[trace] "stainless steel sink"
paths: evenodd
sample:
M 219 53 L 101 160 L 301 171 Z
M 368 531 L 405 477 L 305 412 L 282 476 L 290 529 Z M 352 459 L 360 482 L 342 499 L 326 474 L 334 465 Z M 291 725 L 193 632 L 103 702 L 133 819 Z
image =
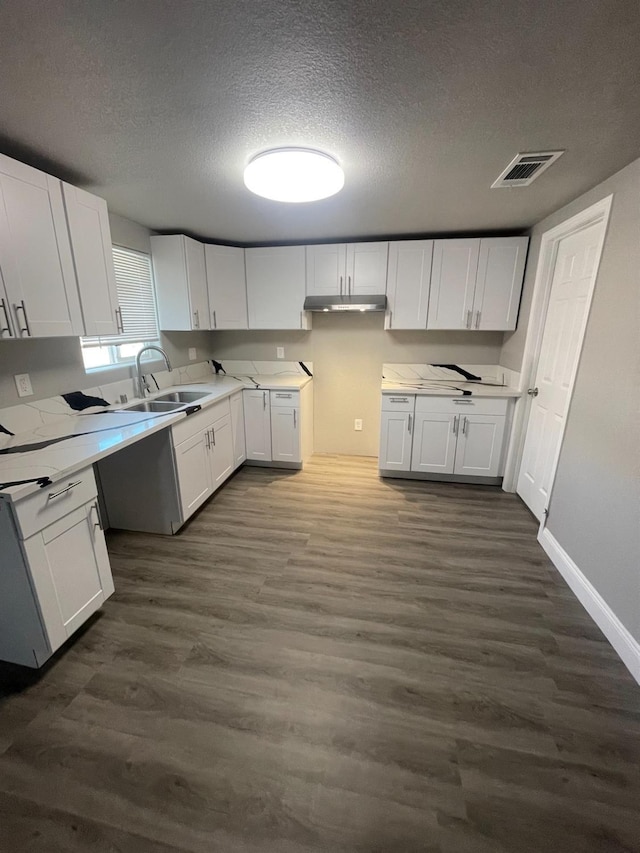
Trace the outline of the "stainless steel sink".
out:
M 174 402 L 155 400 L 148 400 L 128 407 L 120 411 L 135 412 L 169 413 L 180 409 L 184 404 L 180 402 Z
M 162 402 L 190 403 L 202 398 L 208 394 L 196 391 L 173 391 L 175 392 L 166 393 L 155 398 L 155 401 Z

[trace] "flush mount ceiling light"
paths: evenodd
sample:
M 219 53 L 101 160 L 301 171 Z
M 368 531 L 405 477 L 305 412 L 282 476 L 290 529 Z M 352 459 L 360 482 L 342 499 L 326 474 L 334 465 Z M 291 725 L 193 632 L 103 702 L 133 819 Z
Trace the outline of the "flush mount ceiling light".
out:
M 244 170 L 244 182 L 247 188 L 256 194 L 272 200 L 293 203 L 309 202 L 326 198 L 340 191 L 344 184 L 344 172 L 333 157 L 316 150 L 300 148 L 281 148 L 264 152 L 253 158 Z

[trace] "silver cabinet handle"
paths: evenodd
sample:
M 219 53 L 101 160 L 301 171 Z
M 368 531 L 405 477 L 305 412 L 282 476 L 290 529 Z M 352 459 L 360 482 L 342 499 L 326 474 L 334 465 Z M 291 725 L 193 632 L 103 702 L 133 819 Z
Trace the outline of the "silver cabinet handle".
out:
M 266 392 L 264 391 L 262 392 L 263 396 L 263 410 L 266 409 Z
M 471 308 L 467 310 L 466 321 L 466 328 L 469 329 L 471 328 L 472 312 Z
M 10 316 L 7 305 L 4 298 L 0 300 L 0 306 L 2 309 L 4 316 L 6 325 L 4 327 L 0 327 L 0 337 L 3 337 L 5 332 L 8 332 L 10 338 L 15 336 L 11 327 Z
M 474 401 L 466 397 L 467 398 L 459 399 L 453 399 L 453 403 L 457 405 L 474 405 Z
M 205 449 L 209 450 L 211 445 L 210 444 L 210 435 L 209 430 L 205 430 Z
M 116 323 L 117 327 L 117 333 L 120 334 L 124 333 L 124 328 L 122 316 L 122 311 L 121 307 L 117 307 L 115 310 Z
M 344 295 L 343 294 L 343 277 L 341 274 L 340 279 L 340 296 Z
M 213 446 L 215 447 L 216 442 L 215 441 L 215 428 L 212 428 L 211 430 L 212 442 Z
M 391 397 L 389 402 L 398 403 L 408 403 L 408 398 L 406 397 Z
M 291 399 L 292 395 L 291 393 L 276 393 L 275 397 L 280 398 L 282 398 Z
M 293 413 L 293 424 L 295 430 L 297 427 L 297 420 L 296 411 L 294 408 Z
M 97 499 L 93 504 L 92 509 L 95 509 L 97 520 L 93 525 L 101 530 L 104 530 L 104 528 L 99 508 L 99 505 Z
M 453 421 L 452 427 L 452 431 L 454 435 L 457 435 L 458 429 L 458 422 L 460 417 L 459 415 L 455 415 Z
M 466 435 L 468 424 L 468 419 L 465 415 L 463 418 L 462 431 L 462 435 Z
M 352 285 L 352 279 L 350 275 L 348 277 L 348 295 L 351 295 Z
M 48 500 L 54 499 L 67 492 L 71 490 L 83 482 L 80 480 L 73 482 L 69 483 L 67 486 L 56 492 L 50 492 L 48 495 Z
M 481 313 L 479 309 L 478 311 L 476 311 L 475 325 L 475 329 L 479 329 Z
M 391 328 L 392 328 L 392 314 L 393 314 L 392 310 L 389 310 L 388 315 L 388 327 Z
M 195 329 L 199 329 L 199 312 L 200 311 L 196 310 L 193 312 L 194 320 L 194 327 Z
M 31 334 L 24 300 L 21 300 L 20 306 L 15 304 L 13 305 L 16 316 L 16 319 L 18 319 L 18 326 L 21 337 L 26 332 L 29 337 Z M 24 317 L 25 328 L 20 328 L 19 324 L 18 313 L 19 310 L 22 310 Z
M 216 312 L 214 309 L 212 317 L 213 321 L 213 327 L 214 329 L 217 328 Z
M 413 415 L 409 414 L 408 419 L 408 432 L 411 433 L 412 429 L 412 416 Z

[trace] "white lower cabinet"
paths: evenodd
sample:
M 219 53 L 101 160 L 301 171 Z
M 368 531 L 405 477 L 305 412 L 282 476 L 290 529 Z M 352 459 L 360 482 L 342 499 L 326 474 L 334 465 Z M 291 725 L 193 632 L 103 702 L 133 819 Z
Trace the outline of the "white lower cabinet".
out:
M 182 516 L 181 520 L 183 524 L 193 513 L 230 475 L 234 469 L 234 453 L 230 401 L 226 399 L 200 412 L 190 416 L 176 425 L 172 429 L 176 470 Z
M 246 461 L 270 462 L 272 457 L 271 448 L 271 425 L 270 402 L 270 392 L 258 389 L 252 389 L 243 391 L 246 446 Z
M 301 468 L 305 460 L 311 455 L 313 448 L 313 392 L 310 384 L 303 387 L 300 391 L 286 390 L 268 390 L 253 389 L 244 391 L 244 407 L 247 462 L 251 464 L 267 464 L 276 467 Z
M 299 424 L 299 410 L 294 407 L 289 406 L 285 407 L 271 407 L 271 416 L 272 456 L 272 462 L 301 462 L 301 448 Z
M 416 474 L 449 476 L 453 479 L 460 477 L 489 478 L 494 479 L 502 476 L 503 456 L 507 426 L 509 401 L 504 398 L 451 398 L 407 395 L 401 396 L 383 395 L 379 468 L 382 474 L 391 475 L 393 471 L 410 476 Z
M 92 468 L 81 470 L 67 482 L 58 483 L 15 504 L 0 500 L 0 649 L 0 659 L 34 667 L 42 665 L 103 603 L 115 591 L 98 506 L 96 483 Z

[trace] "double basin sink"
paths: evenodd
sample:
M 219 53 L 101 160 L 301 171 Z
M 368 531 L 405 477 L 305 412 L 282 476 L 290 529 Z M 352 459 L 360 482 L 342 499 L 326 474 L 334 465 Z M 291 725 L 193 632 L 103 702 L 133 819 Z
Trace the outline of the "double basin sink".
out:
M 151 400 L 146 400 L 131 406 L 126 407 L 125 411 L 134 412 L 143 412 L 168 413 L 180 409 L 186 404 L 192 403 L 206 396 L 208 392 L 188 391 L 174 391 L 159 396 Z

